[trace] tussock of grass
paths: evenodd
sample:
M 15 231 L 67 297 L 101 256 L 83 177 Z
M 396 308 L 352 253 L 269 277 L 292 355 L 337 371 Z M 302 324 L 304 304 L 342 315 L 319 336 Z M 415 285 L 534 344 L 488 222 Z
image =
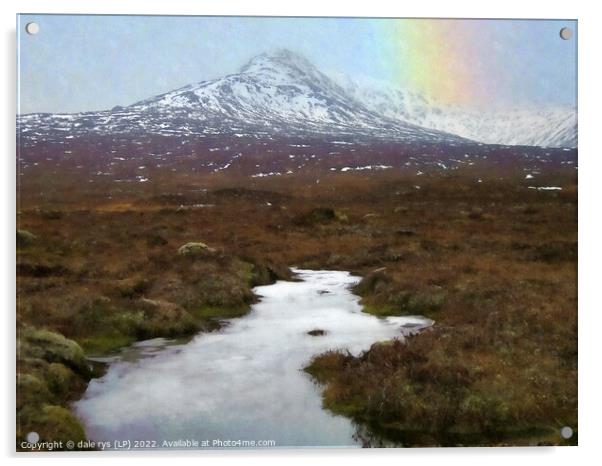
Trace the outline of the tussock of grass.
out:
M 33 431 L 39 434 L 41 442 L 49 441 L 52 442 L 63 442 L 63 450 L 70 451 L 64 444 L 68 441 L 79 442 L 86 439 L 84 428 L 76 417 L 66 408 L 61 406 L 48 404 L 44 404 L 40 406 L 28 405 L 21 410 L 18 414 L 19 424 L 17 434 L 18 444 L 25 439 L 27 433 Z
M 16 242 L 17 248 L 25 248 L 32 245 L 36 242 L 37 238 L 34 234 L 26 230 L 17 230 L 16 235 Z
M 238 307 L 228 308 L 213 306 L 206 306 L 192 312 L 197 317 L 208 319 L 223 319 L 241 317 L 245 315 L 249 312 L 250 307 Z
M 304 368 L 305 371 L 311 375 L 317 380 L 322 383 L 325 383 L 331 381 L 338 371 L 342 370 L 345 366 L 347 359 L 344 353 L 337 351 L 328 351 L 313 359 L 309 365 Z
M 395 316 L 403 315 L 401 309 L 388 304 L 380 305 L 374 305 L 366 303 L 363 303 L 363 312 L 374 315 L 378 317 L 382 317 Z
M 88 355 L 100 355 L 107 354 L 129 345 L 136 341 L 134 336 L 120 333 L 114 333 L 110 334 L 102 334 L 79 338 L 82 347 Z
M 24 440 L 28 432 L 33 431 L 38 432 L 42 441 L 76 441 L 85 439 L 83 427 L 71 412 L 64 406 L 76 396 L 94 374 L 93 369 L 85 359 L 83 350 L 76 342 L 66 339 L 62 335 L 46 330 L 26 326 L 19 329 L 17 372 L 17 445 Z

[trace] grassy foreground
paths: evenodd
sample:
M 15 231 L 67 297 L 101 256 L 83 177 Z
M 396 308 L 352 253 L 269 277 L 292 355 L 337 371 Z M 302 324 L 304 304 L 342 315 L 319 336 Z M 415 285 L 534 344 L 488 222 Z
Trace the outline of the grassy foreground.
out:
M 359 357 L 330 352 L 316 358 L 307 370 L 324 384 L 324 406 L 354 419 L 366 443 L 391 442 L 404 445 L 564 444 L 558 429 L 566 425 L 577 431 L 577 198 L 575 169 L 557 166 L 537 176 L 541 186 L 562 186 L 562 191 L 530 190 L 521 167 L 479 169 L 476 165 L 451 172 L 399 173 L 325 173 L 253 179 L 158 171 L 149 183 L 80 183 L 77 175 L 49 178 L 42 169 L 22 179 L 18 214 L 17 283 L 18 370 L 17 441 L 34 429 L 44 439 L 83 439 L 83 428 L 68 408 L 96 373 L 84 356 L 109 351 L 140 339 L 185 335 L 215 328 L 220 318 L 244 314 L 254 298 L 250 287 L 287 277 L 286 265 L 352 271 L 365 277 L 356 289 L 368 311 L 376 315 L 421 314 L 435 319 L 436 327 L 402 343 L 377 344 Z M 190 242 L 204 242 L 209 248 L 199 246 L 180 249 Z
M 270 283 L 279 278 L 288 278 L 288 268 L 236 257 L 198 242 L 189 242 L 179 248 L 168 247 L 168 242 L 159 235 L 151 234 L 141 239 L 145 251 L 142 259 L 137 256 L 136 243 L 122 243 L 120 250 L 111 243 L 111 235 L 120 236 L 119 228 L 135 229 L 128 219 L 119 225 L 114 224 L 108 237 L 93 228 L 81 236 L 90 235 L 79 242 L 53 236 L 38 226 L 36 232 L 43 232 L 43 239 L 27 230 L 17 231 L 18 314 L 17 383 L 17 447 L 32 430 L 45 440 L 78 442 L 86 439 L 82 425 L 70 410 L 69 405 L 82 394 L 91 378 L 101 375 L 104 366 L 91 364 L 86 355 L 106 354 L 136 341 L 158 337 L 179 337 L 220 328 L 222 319 L 243 316 L 255 298 L 251 290 L 253 286 Z M 62 227 L 68 225 L 61 213 Z
M 331 351 L 314 358 L 305 370 L 324 386 L 323 405 L 336 413 L 350 417 L 367 429 L 358 429 L 358 434 L 368 445 L 443 446 L 482 445 L 577 445 L 577 336 L 576 217 L 575 206 L 555 198 L 542 198 L 538 202 L 516 203 L 509 199 L 497 199 L 486 208 L 474 208 L 448 219 L 448 230 L 440 223 L 441 229 L 428 238 L 405 240 L 399 259 L 366 274 L 354 291 L 363 297 L 364 311 L 380 317 L 395 315 L 423 315 L 436 320 L 435 326 L 405 340 L 376 344 L 357 358 L 343 352 Z M 571 439 L 562 439 L 559 429 L 568 425 L 576 432 Z M 404 215 L 410 214 L 412 207 L 403 209 Z M 464 232 L 464 238 L 457 236 L 459 230 Z

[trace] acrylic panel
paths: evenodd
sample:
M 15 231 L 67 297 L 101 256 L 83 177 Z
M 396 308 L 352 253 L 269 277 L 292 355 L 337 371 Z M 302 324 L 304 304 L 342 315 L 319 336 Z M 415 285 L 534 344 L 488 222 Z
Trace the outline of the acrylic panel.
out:
M 17 356 L 16 447 L 18 451 L 472 446 L 577 445 L 577 22 L 573 20 L 527 20 L 66 15 L 21 14 L 17 18 L 18 69 L 17 160 Z

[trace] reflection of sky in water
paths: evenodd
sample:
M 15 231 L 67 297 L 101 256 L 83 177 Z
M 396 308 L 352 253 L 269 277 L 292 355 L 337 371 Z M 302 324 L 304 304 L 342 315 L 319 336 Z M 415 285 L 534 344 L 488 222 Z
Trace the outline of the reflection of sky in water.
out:
M 176 344 L 160 339 L 137 345 L 112 364 L 104 377 L 91 382 L 83 400 L 76 403 L 76 410 L 85 423 L 88 435 L 94 440 L 138 439 L 143 440 L 213 439 L 232 440 L 275 440 L 278 446 L 354 445 L 352 424 L 345 418 L 333 415 L 321 408 L 320 390 L 301 369 L 316 354 L 329 349 L 346 348 L 356 354 L 368 348 L 372 343 L 400 335 L 400 325 L 421 323 L 421 319 L 410 317 L 380 319 L 361 312 L 358 300 L 347 288 L 358 280 L 345 272 L 323 272 L 299 271 L 303 282 L 283 282 L 254 289 L 262 299 L 245 318 L 232 320 L 221 332 L 201 334 L 187 344 Z M 327 330 L 326 336 L 312 337 L 306 333 L 315 328 Z

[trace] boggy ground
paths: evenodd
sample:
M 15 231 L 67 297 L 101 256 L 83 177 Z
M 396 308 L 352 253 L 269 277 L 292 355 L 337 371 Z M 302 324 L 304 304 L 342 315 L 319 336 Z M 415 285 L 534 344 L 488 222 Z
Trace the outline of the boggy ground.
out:
M 306 173 L 259 178 L 157 171 L 151 181 L 86 183 L 73 174 L 48 178 L 42 168 L 20 179 L 17 246 L 18 416 L 17 435 L 19 442 L 33 429 L 44 439 L 79 440 L 86 436 L 68 403 L 79 396 L 99 369 L 91 366 L 84 356 L 107 352 L 142 338 L 175 337 L 215 329 L 221 318 L 245 314 L 253 300 L 252 286 L 288 277 L 288 266 L 350 270 L 365 277 L 356 289 L 368 311 L 376 315 L 421 314 L 433 318 L 437 325 L 405 342 L 379 343 L 359 357 L 333 352 L 318 356 L 306 369 L 324 384 L 324 406 L 355 419 L 368 443 L 389 442 L 406 445 L 576 444 L 576 436 L 566 442 L 557 434 L 563 425 L 577 430 L 577 196 L 575 167 L 554 167 L 526 181 L 524 169 L 513 167 L 495 171 L 477 166 L 450 171 L 430 169 L 421 174 L 398 170 Z M 561 186 L 562 191 L 538 191 L 527 186 Z M 202 241 L 203 246 L 178 252 L 182 244 Z

